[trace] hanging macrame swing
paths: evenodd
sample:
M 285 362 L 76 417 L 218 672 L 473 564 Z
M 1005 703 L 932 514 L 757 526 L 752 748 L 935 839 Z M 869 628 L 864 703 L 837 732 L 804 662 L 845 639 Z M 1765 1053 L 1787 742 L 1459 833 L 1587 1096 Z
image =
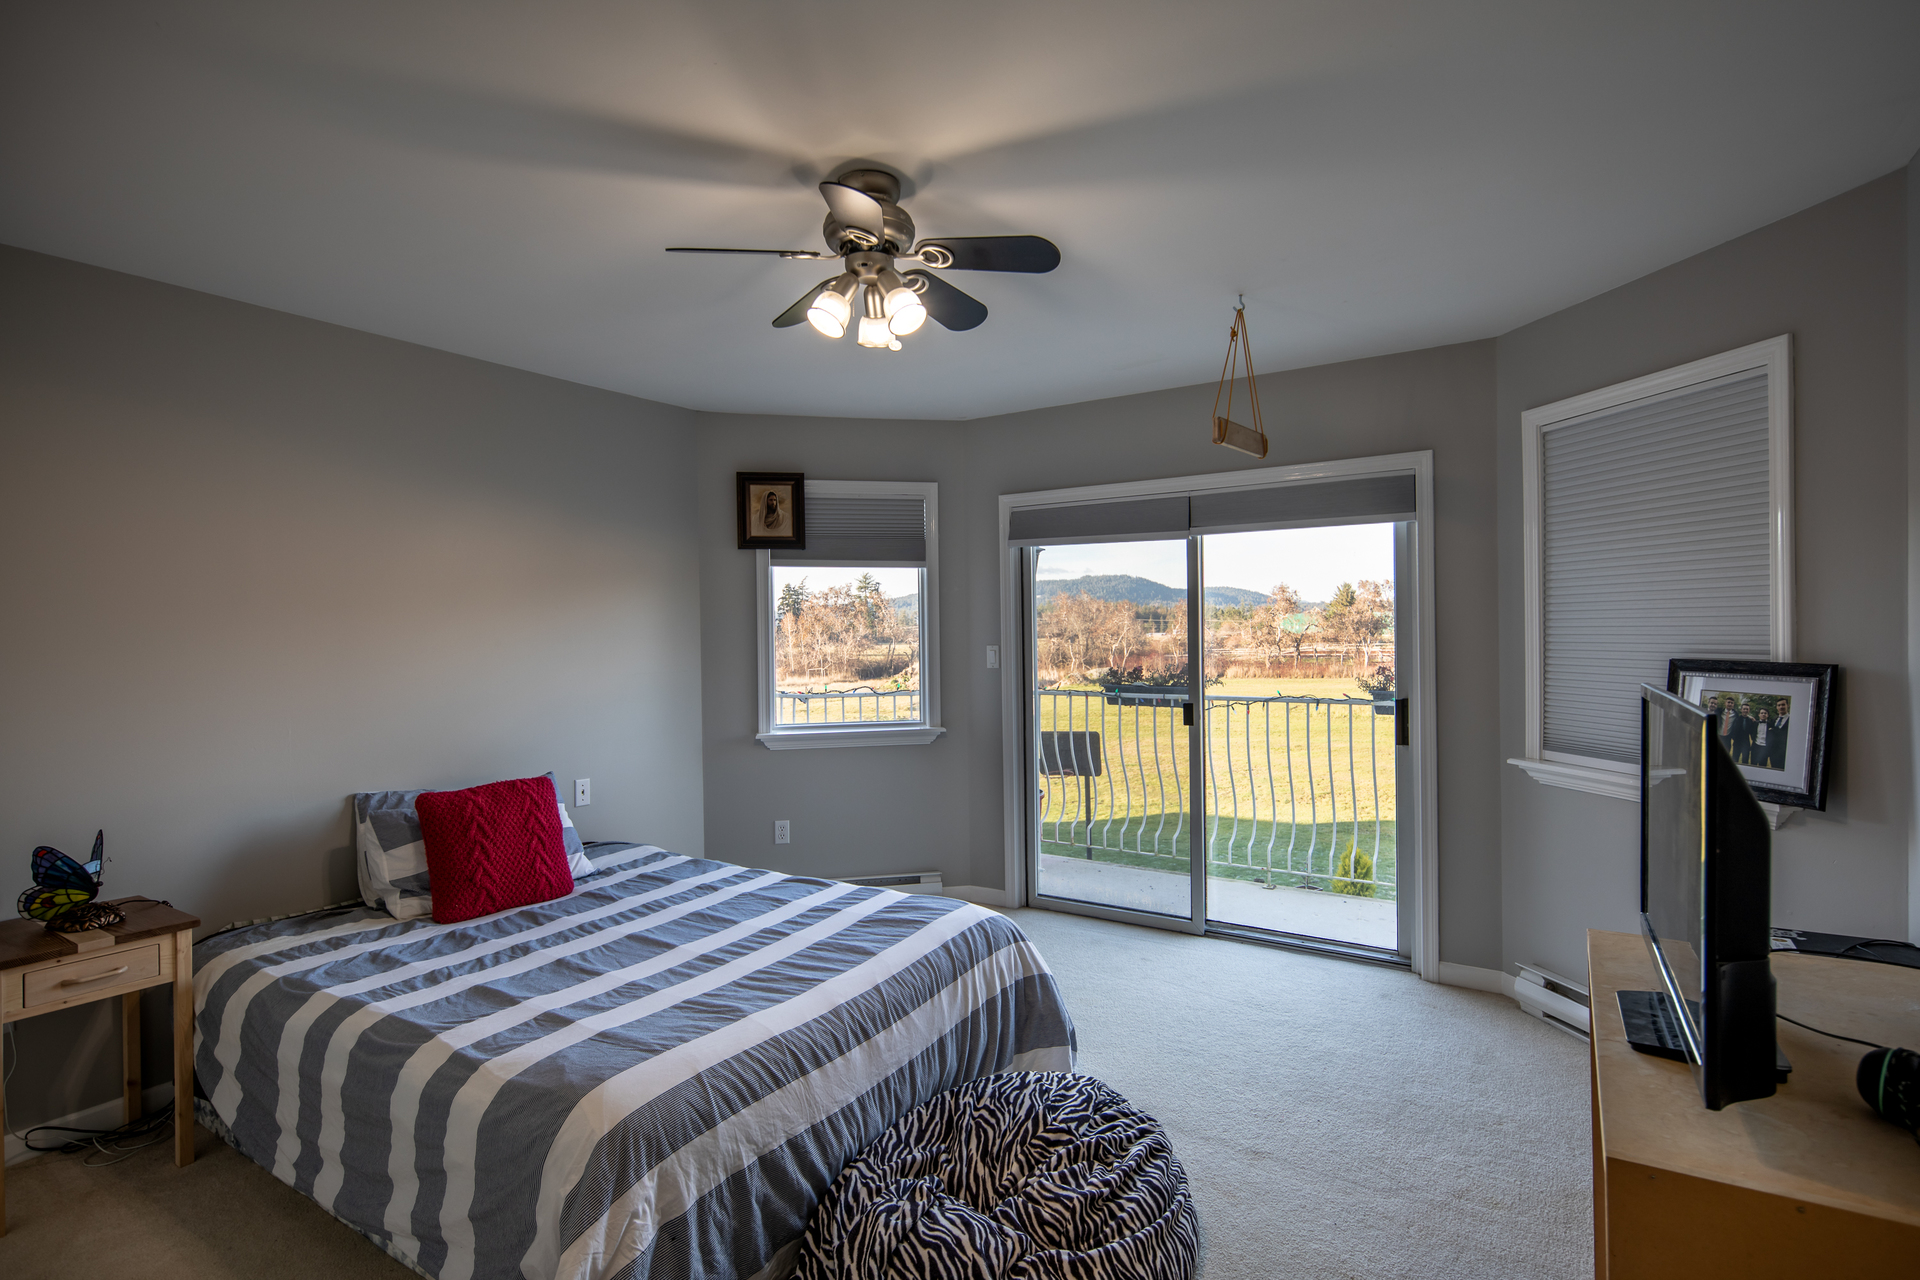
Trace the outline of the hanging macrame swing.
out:
M 1268 451 L 1268 440 L 1265 436 L 1252 365 L 1251 352 L 1243 304 L 1236 309 L 1229 337 L 1229 346 L 1221 380 L 1216 392 L 1212 420 L 1214 442 L 1264 460 Z M 1236 372 L 1243 366 L 1252 427 L 1244 426 L 1231 420 Z M 1220 400 L 1223 392 L 1227 400 L 1226 414 L 1220 413 Z

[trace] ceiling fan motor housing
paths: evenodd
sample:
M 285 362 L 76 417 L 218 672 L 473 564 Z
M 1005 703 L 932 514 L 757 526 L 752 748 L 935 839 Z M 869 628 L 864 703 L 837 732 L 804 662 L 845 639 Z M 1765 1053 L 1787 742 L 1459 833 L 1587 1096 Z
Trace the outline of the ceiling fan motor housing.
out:
M 915 229 L 912 219 L 897 203 L 900 192 L 899 180 L 893 174 L 871 169 L 852 169 L 838 176 L 833 181 L 862 192 L 881 205 L 884 239 L 876 243 L 870 229 L 846 226 L 829 212 L 823 224 L 823 234 L 827 244 L 837 253 L 847 253 L 870 249 L 880 249 L 893 254 L 906 254 L 912 245 Z
M 837 254 L 853 253 L 871 249 L 882 249 L 891 254 L 906 254 L 913 242 L 915 230 L 911 217 L 895 203 L 881 202 L 885 236 L 883 242 L 876 243 L 871 233 L 862 228 L 844 226 L 830 212 L 823 221 L 823 236 L 828 246 Z
M 844 260 L 846 269 L 858 277 L 862 284 L 875 283 L 881 271 L 893 267 L 893 253 L 870 250 L 847 253 Z

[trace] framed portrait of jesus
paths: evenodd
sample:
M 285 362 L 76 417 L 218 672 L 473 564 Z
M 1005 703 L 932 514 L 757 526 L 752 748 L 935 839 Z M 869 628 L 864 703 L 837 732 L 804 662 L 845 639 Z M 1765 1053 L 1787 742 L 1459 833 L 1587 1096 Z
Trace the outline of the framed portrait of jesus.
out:
M 802 473 L 738 472 L 736 476 L 738 544 L 741 549 L 762 548 L 805 550 L 805 527 L 804 480 Z

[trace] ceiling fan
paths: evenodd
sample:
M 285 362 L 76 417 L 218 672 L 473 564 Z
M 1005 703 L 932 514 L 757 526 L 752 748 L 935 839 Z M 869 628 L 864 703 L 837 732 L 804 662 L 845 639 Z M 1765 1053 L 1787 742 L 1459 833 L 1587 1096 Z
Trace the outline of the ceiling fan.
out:
M 951 330 L 971 330 L 988 316 L 986 305 L 922 268 L 1046 273 L 1060 264 L 1059 248 L 1038 236 L 1003 236 L 930 239 L 914 243 L 914 223 L 897 203 L 901 186 L 895 175 L 875 169 L 852 169 L 818 185 L 829 209 L 822 231 L 830 251 L 672 247 L 667 252 L 772 255 L 796 261 L 843 261 L 844 271 L 816 286 L 771 322 L 782 329 L 805 321 L 827 338 L 842 338 L 857 316 L 856 341 L 865 348 L 901 350 L 900 338 L 918 330 L 929 316 Z

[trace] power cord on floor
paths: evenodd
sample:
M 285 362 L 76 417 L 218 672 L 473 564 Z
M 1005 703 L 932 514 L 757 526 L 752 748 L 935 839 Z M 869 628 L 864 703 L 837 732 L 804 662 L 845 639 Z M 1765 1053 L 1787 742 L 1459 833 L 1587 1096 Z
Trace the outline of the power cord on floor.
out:
M 140 1150 L 166 1140 L 173 1123 L 171 1112 L 163 1109 L 112 1129 L 101 1130 L 54 1125 L 38 1126 L 28 1129 L 22 1137 L 30 1151 L 69 1154 L 91 1151 L 82 1164 L 86 1167 L 105 1167 L 129 1158 Z M 55 1145 L 45 1146 L 34 1145 L 34 1134 L 59 1132 L 80 1135 Z M 111 1157 L 102 1160 L 95 1156 Z
M 93 1152 L 82 1163 L 88 1167 L 104 1167 L 128 1158 L 142 1149 L 164 1140 L 173 1123 L 171 1109 L 153 1113 L 112 1129 L 101 1130 L 52 1125 L 35 1126 L 22 1131 L 8 1131 L 7 1136 L 18 1138 L 29 1151 L 73 1154 L 85 1151 Z M 18 1066 L 20 1057 L 14 1024 L 5 1025 L 5 1047 L 10 1046 L 12 1062 L 0 1074 L 0 1108 L 4 1108 L 6 1088 Z M 34 1134 L 56 1132 L 79 1135 L 54 1146 L 35 1145 Z M 96 1156 L 112 1157 L 99 1160 Z

